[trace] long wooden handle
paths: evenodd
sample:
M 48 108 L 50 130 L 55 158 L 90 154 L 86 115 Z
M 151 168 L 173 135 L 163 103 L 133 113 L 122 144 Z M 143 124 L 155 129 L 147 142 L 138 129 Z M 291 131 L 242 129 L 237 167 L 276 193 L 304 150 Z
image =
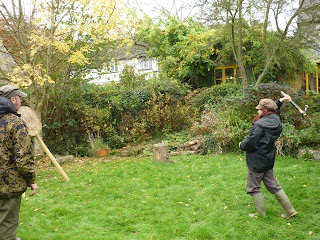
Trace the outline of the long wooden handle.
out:
M 302 110 L 296 103 L 291 100 L 290 102 L 301 114 L 305 115 L 305 111 Z M 283 92 L 283 91 L 279 92 L 281 93 L 281 95 L 285 96 L 288 95 Z
M 45 144 L 39 135 L 36 135 L 36 139 L 37 139 L 41 146 L 48 156 L 54 165 L 58 170 L 59 172 L 63 177 L 66 181 L 67 182 L 71 181 L 70 180 L 64 171 L 56 160 L 55 158 Z

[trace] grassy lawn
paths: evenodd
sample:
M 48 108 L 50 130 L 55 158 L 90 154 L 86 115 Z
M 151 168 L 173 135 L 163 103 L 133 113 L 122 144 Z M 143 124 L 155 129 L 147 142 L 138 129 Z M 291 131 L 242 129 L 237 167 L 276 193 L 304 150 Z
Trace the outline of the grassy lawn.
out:
M 62 166 L 72 181 L 66 184 L 53 166 L 38 169 L 38 182 L 40 190 L 38 195 L 22 200 L 19 230 L 17 235 L 25 240 L 51 240 L 132 239 L 269 239 L 320 239 L 320 163 L 279 156 L 276 161 L 275 174 L 279 183 L 284 189 L 298 212 L 297 217 L 287 220 L 281 219 L 280 214 L 283 210 L 274 197 L 263 187 L 267 211 L 267 218 L 250 218 L 247 214 L 254 211 L 251 197 L 246 194 L 246 177 L 247 171 L 244 155 L 227 154 L 215 156 L 181 156 L 171 157 L 172 164 L 160 164 L 153 161 L 151 157 L 131 158 L 112 161 L 105 161 L 111 159 L 80 159 Z

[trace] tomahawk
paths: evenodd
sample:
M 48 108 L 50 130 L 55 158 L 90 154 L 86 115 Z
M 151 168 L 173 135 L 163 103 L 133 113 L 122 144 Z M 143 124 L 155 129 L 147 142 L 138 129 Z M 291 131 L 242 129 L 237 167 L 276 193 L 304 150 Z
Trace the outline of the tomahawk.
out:
M 306 112 L 309 107 L 308 105 L 305 105 L 305 109 L 303 111 L 294 101 L 290 100 L 290 102 L 302 115 L 304 117 L 306 116 Z M 284 97 L 285 96 L 288 94 L 285 94 L 282 90 L 281 93 Z

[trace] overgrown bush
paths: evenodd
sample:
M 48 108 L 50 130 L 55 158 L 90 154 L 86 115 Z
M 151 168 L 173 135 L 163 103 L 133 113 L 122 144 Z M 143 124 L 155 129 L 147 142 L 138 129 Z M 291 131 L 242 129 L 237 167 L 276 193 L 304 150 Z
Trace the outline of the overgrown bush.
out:
M 192 98 L 189 100 L 192 105 L 200 109 L 200 110 L 204 110 L 206 105 L 215 108 L 217 108 L 223 106 L 227 103 L 231 103 L 234 99 L 241 96 L 242 94 L 242 86 L 240 85 L 230 84 L 227 84 L 223 85 L 215 85 L 211 87 L 203 89 L 197 94 Z
M 310 147 L 315 149 L 319 149 L 320 147 L 320 112 L 315 112 L 317 113 L 310 114 L 308 120 L 307 122 L 306 120 L 306 128 L 300 130 L 301 144 L 302 145 L 306 147 Z
M 213 134 L 205 134 L 207 135 L 202 135 L 202 141 L 203 145 L 200 152 L 203 155 L 216 153 L 221 151 L 221 150 L 218 146 L 216 142 L 215 138 Z
M 95 86 L 77 78 L 72 82 L 59 82 L 51 89 L 47 110 L 43 115 L 44 127 L 43 126 L 44 139 L 50 149 L 56 154 L 88 155 L 90 148 L 90 141 L 98 138 L 103 140 L 112 149 L 143 142 L 156 138 L 166 140 L 166 138 L 174 139 L 176 133 L 178 139 L 185 141 L 190 140 L 190 134 L 194 137 L 202 139 L 203 145 L 202 153 L 239 151 L 238 143 L 248 136 L 252 124 L 252 120 L 257 113 L 255 107 L 261 98 L 269 98 L 276 99 L 282 96 L 279 91 L 283 90 L 289 94 L 299 106 L 309 105 L 308 117 L 303 119 L 298 111 L 290 103 L 285 103 L 280 111 L 283 124 L 283 132 L 277 143 L 278 154 L 295 155 L 299 147 L 320 148 L 320 98 L 313 95 L 306 97 L 300 92 L 295 92 L 287 86 L 274 84 L 263 84 L 258 88 L 247 88 L 244 96 L 242 87 L 237 85 L 217 85 L 212 87 L 188 91 L 188 87 L 165 77 L 156 77 L 146 80 L 145 76 L 130 76 L 136 74 L 129 70 L 122 77 L 122 83 L 104 86 Z M 169 147 L 174 150 L 176 142 Z M 185 133 L 190 130 L 187 134 L 179 135 L 179 132 Z M 131 85 L 129 89 L 126 84 Z
M 87 133 L 80 127 L 81 123 L 81 118 L 74 106 L 78 105 L 80 109 L 86 107 L 82 97 L 85 95 L 85 83 L 80 79 L 74 79 L 73 82 L 68 81 L 62 82 L 58 81 L 50 90 L 46 111 L 43 112 L 42 119 L 44 123 L 43 126 L 43 137 L 50 150 L 55 154 L 64 155 L 68 154 L 79 155 L 87 155 L 91 148 L 87 137 Z
M 301 142 L 301 139 L 299 131 L 292 124 L 288 123 L 283 123 L 282 125 L 283 129 L 282 133 L 276 142 L 277 154 L 282 155 L 288 155 L 295 156 L 297 155 L 299 146 Z
M 191 129 L 192 133 L 196 135 L 209 136 L 213 138 L 216 145 L 216 151 L 239 151 L 238 143 L 248 136 L 250 130 L 252 125 L 252 120 L 257 113 L 255 107 L 261 98 L 270 98 L 275 100 L 281 97 L 280 91 L 284 91 L 289 94 L 296 103 L 303 108 L 305 104 L 309 104 L 310 108 L 307 113 L 310 118 L 302 118 L 301 114 L 289 103 L 284 103 L 281 109 L 281 117 L 283 124 L 283 132 L 277 143 L 278 154 L 296 155 L 299 147 L 306 146 L 310 146 L 315 148 L 320 146 L 319 126 L 320 118 L 318 113 L 320 108 L 320 104 L 319 97 L 313 96 L 305 98 L 303 92 L 297 92 L 285 85 L 279 85 L 275 83 L 261 84 L 259 88 L 251 87 L 245 90 L 244 96 L 239 87 L 232 85 L 216 86 L 203 90 L 197 94 L 190 100 L 194 106 L 204 109 L 202 113 L 202 118 L 195 122 Z
M 173 80 L 156 77 L 146 80 L 145 76 L 139 75 L 133 72 L 129 67 L 121 77 L 121 81 L 112 85 L 102 86 L 91 85 L 80 79 L 78 81 L 59 83 L 51 89 L 47 112 L 43 115 L 43 119 L 46 124 L 43 129 L 45 138 L 49 146 L 53 150 L 55 154 L 61 154 L 88 155 L 90 148 L 90 143 L 97 139 L 101 139 L 108 144 L 110 148 L 120 148 L 129 144 L 142 142 L 155 137 L 159 137 L 164 134 L 182 130 L 187 128 L 191 125 L 193 117 L 197 112 L 193 107 L 185 104 L 184 99 L 187 87 Z
M 168 133 L 164 134 L 161 138 L 161 140 L 167 143 L 169 151 L 182 150 L 184 147 L 184 143 L 191 140 L 192 138 L 189 132 L 190 131 L 184 130 L 182 131 L 172 133 Z

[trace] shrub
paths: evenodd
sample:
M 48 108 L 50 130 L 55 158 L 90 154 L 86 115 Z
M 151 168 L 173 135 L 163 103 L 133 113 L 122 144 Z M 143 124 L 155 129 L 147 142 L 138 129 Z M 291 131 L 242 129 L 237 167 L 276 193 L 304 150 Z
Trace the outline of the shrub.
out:
M 312 114 L 308 117 L 311 119 L 307 122 L 306 123 L 306 128 L 300 130 L 301 144 L 301 145 L 309 147 L 318 148 L 320 147 L 320 133 L 319 135 L 320 129 L 320 112 Z
M 219 120 L 218 116 L 219 115 L 215 114 L 208 109 L 206 109 L 202 114 L 201 120 L 200 121 L 196 121 L 194 122 L 192 127 L 191 128 L 191 132 L 194 136 L 205 135 L 211 134 L 216 125 Z
M 202 135 L 204 143 L 204 147 L 203 154 L 214 150 L 215 148 L 218 152 L 239 151 L 238 144 L 241 140 L 242 141 L 245 135 L 251 127 L 250 122 L 249 124 L 243 121 L 237 117 L 237 110 L 230 106 L 226 106 L 218 109 L 208 109 L 204 111 L 202 116 L 201 121 L 195 122 L 191 129 L 192 134 L 197 136 Z M 212 146 L 213 144 L 217 145 L 213 148 Z
M 202 141 L 203 145 L 200 153 L 203 155 L 216 153 L 217 152 L 221 151 L 218 147 L 217 142 L 216 144 L 215 138 L 213 134 L 207 134 L 202 136 Z
M 166 142 L 168 143 L 168 147 L 170 151 L 175 150 L 181 150 L 184 146 L 183 144 L 186 142 L 191 140 L 192 138 L 192 137 L 188 131 L 184 130 L 183 131 L 171 133 L 165 133 L 161 139 L 161 140 Z
M 190 106 L 184 105 L 182 101 L 177 101 L 169 95 L 165 95 L 157 92 L 153 92 L 153 96 L 147 104 L 148 106 L 144 111 L 141 117 L 143 122 L 145 122 L 148 132 L 156 135 L 160 133 L 168 133 L 176 131 L 180 131 L 191 126 L 192 121 L 195 110 Z
M 241 94 L 241 88 L 243 88 L 239 85 L 230 84 L 226 84 L 224 85 L 215 85 L 211 87 L 204 89 L 200 90 L 196 90 L 200 92 L 194 96 L 194 97 L 190 99 L 191 104 L 196 107 L 200 109 L 202 112 L 205 108 L 205 106 L 210 106 L 211 108 L 215 108 L 223 106 L 227 103 L 231 101 L 235 98 L 240 96 Z
M 276 142 L 277 154 L 282 155 L 288 155 L 295 156 L 297 155 L 299 146 L 301 142 L 301 140 L 299 132 L 292 124 L 288 123 L 283 123 L 282 125 L 283 129 L 282 133 Z

